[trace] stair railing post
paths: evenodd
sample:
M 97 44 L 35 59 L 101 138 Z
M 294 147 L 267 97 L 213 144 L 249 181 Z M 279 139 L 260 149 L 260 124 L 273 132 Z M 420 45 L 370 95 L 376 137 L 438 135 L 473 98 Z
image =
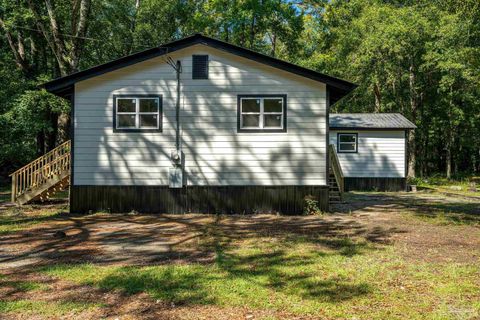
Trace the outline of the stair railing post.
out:
M 16 198 L 16 184 L 17 179 L 16 181 L 16 176 L 15 172 L 12 176 L 12 184 L 11 197 L 11 201 L 14 202 L 15 202 Z

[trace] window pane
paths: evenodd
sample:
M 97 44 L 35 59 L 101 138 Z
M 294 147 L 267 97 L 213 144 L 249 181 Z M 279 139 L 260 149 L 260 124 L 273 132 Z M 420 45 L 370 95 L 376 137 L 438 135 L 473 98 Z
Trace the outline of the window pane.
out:
M 242 99 L 242 112 L 260 112 L 260 99 Z
M 340 135 L 339 138 L 340 138 L 340 142 L 355 142 L 356 138 L 356 136 L 352 134 L 351 135 L 347 135 L 343 134 L 345 135 Z
M 157 115 L 140 115 L 140 127 L 143 128 L 147 128 L 145 127 L 152 128 L 157 128 Z
M 158 100 L 156 99 L 140 99 L 140 112 L 158 112 Z
M 264 118 L 264 127 L 266 128 L 270 128 L 275 127 L 279 128 L 282 126 L 281 119 L 282 121 L 282 116 L 280 115 L 265 115 Z
M 259 115 L 242 115 L 243 127 L 259 127 Z
M 136 100 L 134 99 L 117 99 L 117 104 L 118 106 L 117 111 L 120 112 L 133 112 L 137 111 L 135 109 Z
M 135 115 L 131 115 L 130 114 L 126 115 L 118 115 L 117 120 L 117 127 L 120 128 L 135 128 Z
M 340 151 L 355 151 L 355 143 L 342 143 L 338 146 L 340 147 Z
M 277 98 L 268 98 L 264 99 L 264 112 L 282 112 L 283 99 Z

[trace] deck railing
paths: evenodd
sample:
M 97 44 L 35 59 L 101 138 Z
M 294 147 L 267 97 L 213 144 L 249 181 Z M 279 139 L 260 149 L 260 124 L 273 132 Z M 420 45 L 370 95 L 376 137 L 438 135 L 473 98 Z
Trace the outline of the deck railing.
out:
M 23 194 L 40 186 L 56 176 L 70 169 L 70 149 L 71 147 L 70 140 L 68 140 L 47 153 L 14 172 L 10 175 L 12 178 L 12 202 L 14 202 Z
M 344 177 L 342 169 L 335 148 L 333 144 L 329 144 L 329 161 L 333 172 L 335 177 L 336 182 L 338 186 L 340 193 L 343 194 L 344 192 Z

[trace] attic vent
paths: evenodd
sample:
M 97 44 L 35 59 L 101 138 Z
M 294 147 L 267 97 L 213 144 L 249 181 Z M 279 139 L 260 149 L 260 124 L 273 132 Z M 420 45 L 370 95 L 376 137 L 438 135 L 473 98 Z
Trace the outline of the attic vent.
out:
M 192 79 L 208 79 L 208 55 L 193 55 L 192 58 Z

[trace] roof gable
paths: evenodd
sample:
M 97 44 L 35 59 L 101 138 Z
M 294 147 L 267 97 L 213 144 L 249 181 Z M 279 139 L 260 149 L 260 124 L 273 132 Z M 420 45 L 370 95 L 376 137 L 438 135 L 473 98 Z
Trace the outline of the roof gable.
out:
M 317 81 L 324 83 L 328 86 L 331 103 L 331 105 L 356 88 L 356 85 L 347 81 L 333 77 L 281 60 L 209 37 L 199 34 L 195 35 L 165 44 L 159 47 L 153 48 L 127 56 L 81 71 L 71 74 L 67 76 L 55 79 L 42 85 L 47 91 L 60 96 L 68 96 L 73 90 L 73 85 L 77 82 L 91 78 L 112 71 L 176 51 L 191 46 L 198 44 L 202 44 L 216 49 L 224 51 L 258 62 Z

